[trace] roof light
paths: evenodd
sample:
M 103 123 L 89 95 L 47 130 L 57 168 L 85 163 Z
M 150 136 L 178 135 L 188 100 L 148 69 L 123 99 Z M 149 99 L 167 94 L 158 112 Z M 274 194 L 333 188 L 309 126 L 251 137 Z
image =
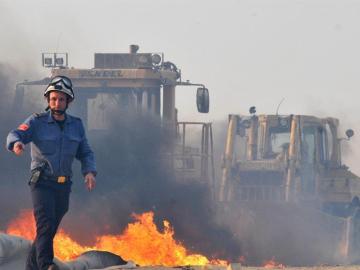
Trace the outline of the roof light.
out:
M 64 64 L 64 58 L 60 57 L 62 58 L 56 58 L 55 61 L 55 65 L 58 66 L 63 66 Z
M 47 67 L 51 67 L 53 64 L 52 60 L 54 59 L 50 58 L 46 57 L 48 58 L 44 58 L 43 66 Z
M 162 59 L 162 57 L 158 54 L 153 54 L 151 55 L 152 63 L 155 65 L 159 65 L 161 63 Z
M 43 67 L 50 68 L 56 68 L 56 67 L 60 68 L 64 68 L 68 67 L 68 54 L 66 53 L 42 53 L 42 63 Z

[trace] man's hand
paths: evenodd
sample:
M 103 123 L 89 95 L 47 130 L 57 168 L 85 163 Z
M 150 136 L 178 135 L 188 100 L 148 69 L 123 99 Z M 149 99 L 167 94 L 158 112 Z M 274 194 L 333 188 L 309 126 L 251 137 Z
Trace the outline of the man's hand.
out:
M 18 156 L 22 155 L 24 151 L 25 146 L 22 142 L 18 141 L 16 142 L 15 143 L 13 147 L 13 152 Z
M 85 182 L 86 188 L 90 191 L 95 188 L 96 182 L 95 177 L 93 173 L 90 172 L 85 175 Z

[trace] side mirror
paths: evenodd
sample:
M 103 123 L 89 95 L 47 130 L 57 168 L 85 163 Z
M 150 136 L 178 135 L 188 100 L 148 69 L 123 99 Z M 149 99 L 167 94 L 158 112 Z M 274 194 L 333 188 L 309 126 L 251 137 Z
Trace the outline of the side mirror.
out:
M 251 114 L 255 114 L 256 112 L 256 107 L 255 106 L 251 106 L 249 109 L 249 113 Z
M 203 113 L 208 113 L 209 111 L 209 93 L 208 89 L 204 87 L 201 87 L 197 89 L 196 101 L 198 112 Z
M 354 131 L 352 129 L 348 129 L 348 131 L 347 129 L 345 133 L 347 137 L 349 140 L 353 135 L 354 137 Z

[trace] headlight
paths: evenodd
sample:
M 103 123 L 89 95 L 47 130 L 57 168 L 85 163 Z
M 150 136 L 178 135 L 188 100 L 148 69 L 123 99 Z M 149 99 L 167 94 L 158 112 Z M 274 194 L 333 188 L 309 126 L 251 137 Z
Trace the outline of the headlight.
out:
M 50 58 L 44 58 L 44 65 L 47 66 L 52 66 L 52 60 L 54 59 Z
M 55 65 L 58 66 L 63 66 L 64 64 L 64 59 L 62 58 L 56 58 L 55 61 Z
M 152 54 L 151 56 L 152 62 L 154 65 L 158 65 L 160 64 L 162 59 L 160 55 L 158 54 Z

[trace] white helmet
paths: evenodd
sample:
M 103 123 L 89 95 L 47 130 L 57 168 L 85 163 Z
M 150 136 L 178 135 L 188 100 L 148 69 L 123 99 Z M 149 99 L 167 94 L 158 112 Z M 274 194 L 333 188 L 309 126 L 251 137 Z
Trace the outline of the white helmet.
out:
M 74 98 L 74 93 L 72 87 L 72 83 L 70 79 L 68 77 L 64 76 L 57 76 L 53 78 L 52 78 L 45 91 L 44 94 L 45 97 L 49 97 L 48 96 L 51 91 L 58 91 L 64 93 L 70 97 L 72 101 Z

